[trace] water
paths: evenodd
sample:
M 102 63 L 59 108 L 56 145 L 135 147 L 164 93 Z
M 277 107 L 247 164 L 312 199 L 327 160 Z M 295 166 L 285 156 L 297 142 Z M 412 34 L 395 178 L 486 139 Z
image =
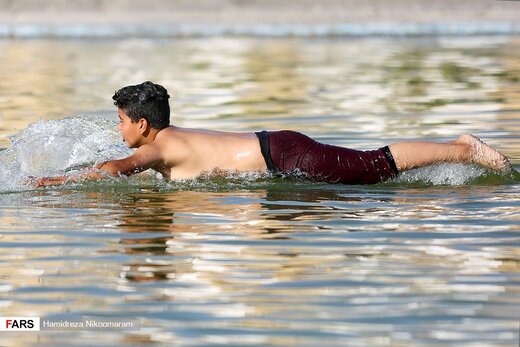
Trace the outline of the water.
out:
M 135 37 L 168 38 L 233 36 L 266 37 L 344 37 L 396 36 L 441 35 L 518 35 L 520 28 L 514 21 L 504 19 L 488 21 L 460 21 L 456 23 L 445 18 L 446 21 L 435 22 L 400 22 L 396 19 L 387 18 L 387 23 L 376 20 L 358 22 L 346 17 L 346 22 L 338 22 L 337 18 L 324 17 L 321 21 L 330 23 L 307 23 L 303 24 L 273 23 L 268 24 L 256 12 L 254 21 L 264 23 L 256 24 L 246 19 L 240 24 L 227 13 L 218 17 L 217 23 L 202 24 L 188 23 L 178 23 L 185 20 L 181 15 L 174 13 L 167 15 L 170 23 L 162 23 L 157 17 L 165 13 L 156 13 L 148 16 L 149 20 L 153 18 L 157 21 L 153 24 L 131 23 L 138 18 L 131 16 L 123 23 L 102 24 L 70 23 L 36 23 L 28 24 L 23 22 L 4 24 L 0 23 L 0 38 L 20 38 L 24 39 L 45 38 L 73 39 L 82 38 L 122 38 Z M 197 21 L 215 21 L 211 16 Z M 423 15 L 429 8 L 422 8 L 419 12 Z M 107 20 L 103 18 L 104 13 L 100 13 L 101 23 Z M 172 16 L 178 15 L 178 19 L 172 22 Z M 382 12 L 388 12 L 390 9 L 378 9 Z M 318 21 L 315 12 L 311 17 Z M 340 5 L 339 11 L 344 10 Z M 277 14 L 282 18 L 284 14 Z M 96 16 L 91 13 L 92 19 Z M 397 3 L 390 6 L 395 7 Z
M 119 87 L 149 79 L 165 85 L 173 96 L 174 121 L 177 125 L 236 131 L 285 128 L 302 131 L 322 141 L 366 150 L 396 141 L 416 139 L 449 140 L 464 132 L 473 132 L 508 155 L 517 171 L 520 167 L 520 41 L 514 36 L 399 39 L 227 39 L 217 38 L 169 40 L 0 41 L 0 252 L 0 312 L 2 316 L 35 316 L 56 320 L 136 318 L 142 327 L 134 330 L 48 330 L 37 333 L 2 333 L 0 340 L 6 346 L 56 345 L 303 346 L 518 346 L 520 299 L 520 187 L 518 175 L 501 176 L 470 165 L 442 164 L 402 174 L 395 181 L 371 186 L 332 185 L 258 175 L 226 175 L 169 183 L 153 174 L 34 190 L 21 184 L 30 175 L 73 174 L 84 167 L 128 154 L 115 129 L 116 112 L 109 98 Z

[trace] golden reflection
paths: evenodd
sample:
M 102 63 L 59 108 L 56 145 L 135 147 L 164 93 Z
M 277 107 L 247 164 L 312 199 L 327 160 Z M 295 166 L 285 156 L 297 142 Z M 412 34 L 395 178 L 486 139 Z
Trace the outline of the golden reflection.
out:
M 304 104 L 308 91 L 308 84 L 306 78 L 299 70 L 302 64 L 301 47 L 295 43 L 290 42 L 272 42 L 267 45 L 254 46 L 241 56 L 244 60 L 242 67 L 247 74 L 249 87 L 239 96 L 238 102 L 241 106 L 245 115 L 252 118 L 261 118 L 265 128 L 270 120 L 275 121 L 272 127 L 276 127 L 276 118 L 289 114 L 293 114 L 294 109 Z M 298 123 L 293 125 L 298 128 Z
M 497 117 L 500 121 L 502 131 L 506 132 L 511 135 L 506 139 L 507 143 L 501 143 L 501 148 L 504 148 L 504 153 L 516 164 L 520 162 L 520 62 L 518 58 L 520 54 L 520 38 L 516 36 L 508 37 L 507 43 L 500 58 L 501 63 L 504 67 L 504 71 L 500 73 L 499 78 L 500 84 L 500 88 L 497 92 L 498 96 L 504 100 L 501 106 L 502 112 L 498 112 Z
M 472 233 L 490 231 L 491 226 L 461 230 L 457 219 L 484 218 L 483 212 L 464 207 L 488 191 L 488 187 L 442 187 L 430 189 L 342 187 L 315 188 L 294 186 L 228 192 L 187 191 L 161 192 L 154 188 L 124 188 L 119 193 L 117 187 L 87 191 L 41 191 L 32 193 L 32 223 L 50 224 L 49 218 L 58 220 L 61 227 L 77 231 L 56 236 L 48 231 L 31 236 L 31 242 L 49 242 L 57 245 L 52 248 L 28 248 L 19 254 L 11 250 L 9 262 L 0 266 L 2 278 L 13 287 L 0 289 L 8 293 L 20 288 L 49 288 L 53 290 L 35 295 L 51 302 L 33 307 L 20 299 L 25 293 L 16 293 L 4 312 L 46 314 L 58 311 L 87 311 L 100 305 L 117 310 L 123 304 L 131 309 L 145 302 L 150 313 L 163 312 L 165 305 L 175 302 L 176 310 L 199 313 L 239 328 L 283 329 L 295 319 L 320 319 L 316 310 L 322 299 L 329 303 L 339 300 L 353 311 L 346 314 L 341 306 L 324 310 L 330 319 L 349 318 L 368 309 L 381 310 L 381 300 L 391 300 L 396 296 L 410 296 L 412 301 L 424 295 L 463 295 L 492 302 L 503 300 L 503 292 L 516 294 L 518 290 L 508 279 L 507 273 L 518 273 L 518 251 L 507 255 L 508 247 L 466 247 L 473 242 Z M 98 236 L 104 246 L 73 246 L 74 242 L 84 242 L 84 233 Z M 108 291 L 112 295 L 75 292 L 67 288 L 83 287 Z M 23 243 L 25 235 L 13 233 L 3 237 L 2 241 Z M 451 233 L 457 238 L 445 238 L 435 235 Z M 485 236 L 478 235 L 479 242 L 487 242 Z M 107 256 L 106 263 L 94 259 Z M 430 269 L 432 274 L 424 275 L 424 269 Z M 146 333 L 135 338 L 146 340 Z M 36 219 L 39 211 L 47 214 Z M 429 232 L 424 238 L 417 234 Z
M 161 256 L 166 255 L 173 256 L 172 261 L 165 261 L 125 264 L 122 277 L 130 281 L 185 280 L 212 286 L 214 291 L 233 291 L 234 286 L 240 284 L 226 278 L 228 272 L 233 272 L 239 264 L 253 261 L 246 271 L 275 272 L 274 278 L 266 279 L 257 279 L 251 278 L 252 282 L 275 281 L 279 278 L 286 280 L 316 264 L 316 259 L 299 256 L 303 249 L 291 246 L 291 233 L 314 229 L 313 225 L 296 227 L 294 223 L 300 220 L 318 220 L 330 218 L 329 209 L 320 207 L 320 201 L 330 199 L 359 200 L 338 197 L 336 192 L 302 191 L 294 192 L 294 198 L 302 202 L 296 205 L 288 203 L 284 205 L 280 196 L 281 192 L 261 190 L 249 192 L 239 192 L 235 194 L 186 191 L 150 196 L 150 194 L 135 194 L 121 204 L 122 211 L 129 211 L 120 216 L 118 226 L 126 233 L 139 234 L 143 237 L 121 238 L 122 252 L 128 254 Z M 287 247 L 280 245 L 284 250 L 280 251 L 268 245 L 271 241 L 288 243 Z M 172 236 L 154 236 L 147 238 L 146 233 L 167 233 Z M 225 259 L 231 260 L 231 266 L 226 263 Z M 266 247 L 262 246 L 266 242 Z
M 74 68 L 62 51 L 64 47 L 58 43 L 59 49 L 53 44 L 44 40 L 28 44 L 24 42 L 11 41 L 3 42 L 0 52 L 0 70 L 2 74 L 2 80 L 0 84 L 0 135 L 10 135 L 14 129 L 24 129 L 28 123 L 43 118 L 63 118 L 63 111 L 69 101 L 66 95 L 73 93 L 72 82 Z M 0 139 L 0 148 L 6 146 L 6 139 Z

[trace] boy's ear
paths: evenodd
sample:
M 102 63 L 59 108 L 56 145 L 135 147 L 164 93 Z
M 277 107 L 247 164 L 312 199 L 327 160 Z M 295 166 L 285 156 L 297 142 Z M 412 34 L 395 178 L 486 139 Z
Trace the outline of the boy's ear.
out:
M 144 118 L 140 118 L 139 121 L 139 129 L 141 133 L 142 134 L 148 130 L 149 124 L 148 120 Z

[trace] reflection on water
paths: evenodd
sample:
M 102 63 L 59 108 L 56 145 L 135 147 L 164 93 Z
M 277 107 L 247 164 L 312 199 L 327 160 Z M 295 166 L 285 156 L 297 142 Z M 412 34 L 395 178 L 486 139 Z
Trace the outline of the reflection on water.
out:
M 254 345 L 314 345 L 320 341 L 339 346 L 349 339 L 359 345 L 407 344 L 420 340 L 426 345 L 435 341 L 471 345 L 476 343 L 514 340 L 519 292 L 519 251 L 520 233 L 516 195 L 505 187 L 495 187 L 495 200 L 483 201 L 479 197 L 489 194 L 489 187 L 390 188 L 386 187 L 344 187 L 289 184 L 252 191 L 221 192 L 191 191 L 154 192 L 154 188 L 106 193 L 98 191 L 42 191 L 21 196 L 2 195 L 2 199 L 22 208 L 2 211 L 10 225 L 0 244 L 5 250 L 2 263 L 4 303 L 3 313 L 13 315 L 22 313 L 67 318 L 93 314 L 111 317 L 131 316 L 143 319 L 145 327 L 141 332 L 106 334 L 120 343 L 144 339 L 157 342 L 187 344 L 223 343 L 240 345 L 247 341 Z M 75 336 L 40 333 L 40 340 L 49 344 L 74 342 Z M 103 341 L 103 334 L 95 337 L 83 334 L 92 341 Z M 46 225 L 44 231 L 34 225 Z
M 520 309 L 520 212 L 518 181 L 483 175 L 477 167 L 438 167 L 386 184 L 371 186 L 330 185 L 261 177 L 231 177 L 170 184 L 152 176 L 47 189 L 16 191 L 0 188 L 0 310 L 2 316 L 38 316 L 55 319 L 132 317 L 142 321 L 140 331 L 50 331 L 2 334 L 2 345 L 112 345 L 359 346 L 479 346 L 483 345 L 514 346 L 518 341 L 518 313 Z M 400 139 L 423 138 L 447 139 L 463 131 L 475 132 L 503 150 L 517 167 L 520 159 L 518 90 L 520 43 L 513 37 L 492 38 L 320 40 L 215 39 L 166 41 L 142 40 L 106 41 L 0 41 L 0 129 L 1 159 L 36 167 L 22 155 L 16 161 L 7 155 L 15 149 L 6 138 L 38 119 L 62 118 L 80 112 L 115 119 L 110 97 L 120 86 L 149 79 L 165 84 L 174 96 L 174 120 L 182 125 L 234 130 L 296 128 L 328 142 L 368 149 Z M 102 155 L 122 155 L 115 138 L 100 118 L 85 120 L 75 118 L 54 123 L 39 123 L 18 136 L 41 134 L 33 147 L 44 147 L 54 130 L 60 129 L 48 150 L 56 153 L 60 143 L 85 146 Z M 96 160 L 84 149 L 33 160 L 47 170 L 56 169 L 61 158 L 72 166 Z M 15 165 L 7 174 L 0 159 L 0 181 L 5 187 L 19 174 Z M 95 147 L 88 140 L 88 131 L 104 130 Z M 453 181 L 454 176 L 480 177 L 472 183 Z

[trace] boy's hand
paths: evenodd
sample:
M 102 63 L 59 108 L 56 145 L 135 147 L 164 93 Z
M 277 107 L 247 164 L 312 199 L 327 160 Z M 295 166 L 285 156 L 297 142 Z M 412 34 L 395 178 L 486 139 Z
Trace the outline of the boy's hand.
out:
M 105 179 L 109 177 L 119 177 L 122 175 L 132 175 L 143 171 L 150 168 L 161 161 L 160 153 L 155 146 L 149 145 L 143 145 L 129 157 L 122 159 L 109 161 L 99 164 L 94 168 L 87 169 L 77 175 L 50 177 L 35 177 L 29 176 L 22 184 L 36 188 L 49 186 L 60 185 L 66 182 L 80 182 L 86 180 L 96 180 Z
M 24 179 L 23 184 L 36 188 L 44 187 L 49 186 L 54 186 L 63 184 L 67 182 L 80 182 L 86 180 L 97 180 L 106 178 L 111 176 L 102 170 L 93 171 L 93 169 L 88 169 L 82 173 L 72 176 L 41 177 L 29 176 L 25 181 Z
M 38 188 L 42 187 L 55 185 L 59 185 L 63 183 L 67 180 L 67 177 L 63 176 L 53 177 L 40 177 L 42 178 L 30 176 L 25 180 L 24 179 L 23 184 L 26 185 L 30 186 L 34 188 Z

